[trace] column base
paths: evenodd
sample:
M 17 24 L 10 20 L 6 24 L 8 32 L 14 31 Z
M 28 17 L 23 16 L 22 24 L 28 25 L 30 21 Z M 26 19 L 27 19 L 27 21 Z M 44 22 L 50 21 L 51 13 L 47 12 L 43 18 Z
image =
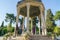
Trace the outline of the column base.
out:
M 42 30 L 42 35 L 47 35 L 47 33 L 46 29 L 44 30 Z

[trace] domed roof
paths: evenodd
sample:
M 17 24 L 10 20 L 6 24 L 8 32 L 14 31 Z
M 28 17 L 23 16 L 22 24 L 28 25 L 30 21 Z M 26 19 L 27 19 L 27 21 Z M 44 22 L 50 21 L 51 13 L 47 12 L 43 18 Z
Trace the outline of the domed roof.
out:
M 41 2 L 41 0 L 20 0 L 23 1 L 37 1 Z
M 30 8 L 29 13 L 30 11 L 29 15 L 30 17 L 34 17 L 39 15 L 40 14 L 40 10 L 39 6 L 41 5 L 42 8 L 41 8 L 44 12 L 44 7 L 42 1 L 40 0 L 23 0 L 19 1 L 17 5 L 18 13 L 21 15 L 25 16 L 26 18 L 27 14 L 27 8 L 26 3 L 30 2 L 28 3 L 30 3 Z
M 43 2 L 41 0 L 22 0 L 18 2 L 18 4 L 22 2 L 28 2 L 26 1 L 30 2 L 32 1 Z

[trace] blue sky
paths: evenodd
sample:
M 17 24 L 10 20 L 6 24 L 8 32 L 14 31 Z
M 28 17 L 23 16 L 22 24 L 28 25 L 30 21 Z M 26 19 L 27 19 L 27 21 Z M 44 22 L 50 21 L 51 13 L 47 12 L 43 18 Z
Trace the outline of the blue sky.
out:
M 16 16 L 17 13 L 16 8 L 17 2 L 20 0 L 7 0 L 3 1 L 5 0 L 0 0 L 0 26 L 3 20 L 4 21 L 6 13 L 14 13 Z M 50 9 L 51 9 L 54 15 L 55 15 L 55 12 L 59 10 L 60 10 L 60 0 L 42 0 L 43 3 L 45 7 L 45 10 Z M 57 23 L 58 25 L 58 22 Z M 6 23 L 5 22 L 5 24 L 6 24 Z

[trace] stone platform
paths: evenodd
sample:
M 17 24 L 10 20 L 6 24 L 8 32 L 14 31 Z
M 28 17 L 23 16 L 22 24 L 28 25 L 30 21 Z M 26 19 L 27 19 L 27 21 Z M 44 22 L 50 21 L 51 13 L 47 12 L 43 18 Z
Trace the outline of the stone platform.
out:
M 31 35 L 27 38 L 26 36 L 20 36 L 14 37 L 11 39 L 9 40 L 55 40 L 51 38 L 53 37 L 46 36 L 36 35 Z

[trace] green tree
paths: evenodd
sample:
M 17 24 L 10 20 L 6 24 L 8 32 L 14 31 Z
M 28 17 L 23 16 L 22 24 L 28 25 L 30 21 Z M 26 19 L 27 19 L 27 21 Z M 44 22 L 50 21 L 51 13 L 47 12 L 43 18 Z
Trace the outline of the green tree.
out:
M 46 18 L 46 23 L 47 31 L 49 32 L 53 32 L 55 25 L 56 27 L 55 22 L 53 18 L 54 16 L 50 8 L 49 10 L 48 8 Z
M 36 24 L 38 23 L 38 21 L 37 17 L 34 17 L 33 20 L 33 31 L 35 27 L 35 31 L 37 31 L 37 34 L 39 30 Z
M 5 27 L 1 30 L 3 31 L 2 35 L 5 35 L 7 32 L 7 27 Z
M 6 13 L 6 17 L 5 21 L 10 23 L 11 26 L 12 24 L 13 23 L 16 21 L 16 16 L 15 18 L 14 14 L 12 14 Z
M 9 22 L 8 30 L 11 31 L 10 27 L 13 25 L 11 24 L 16 22 L 16 16 L 13 15 L 15 14 L 11 14 L 7 13 L 6 16 L 6 17 L 5 21 L 8 22 Z M 20 25 L 24 24 L 23 23 L 23 18 L 21 19 L 19 18 Z M 15 30 L 19 31 L 18 26 L 16 26 L 17 29 Z
M 7 32 L 7 27 L 0 27 L 0 36 L 2 36 L 6 34 Z
M 23 26 L 23 18 L 20 19 L 19 17 L 20 29 L 18 29 L 18 34 L 21 34 L 23 29 L 22 30 Z
M 1 25 L 1 27 L 4 27 L 4 20 Z
M 39 22 L 38 21 L 37 17 L 34 17 L 33 20 L 33 25 L 35 25 Z
M 0 28 L 1 35 L 5 34 L 4 33 L 3 29 L 4 27 L 4 21 L 3 21 Z
M 56 26 L 57 27 L 55 27 L 53 32 L 54 32 L 56 36 L 60 35 L 60 28 Z
M 14 32 L 14 27 L 11 26 L 13 25 L 8 24 L 7 28 L 7 32 Z
M 59 19 L 59 25 L 60 23 L 60 11 L 57 11 L 54 17 L 54 18 L 57 22 Z
M 36 27 L 36 29 L 37 35 L 39 33 L 39 29 L 37 25 Z
M 2 27 L 0 27 L 0 36 L 2 36 Z
M 16 16 L 13 15 L 15 14 L 12 14 L 6 13 L 6 17 L 5 21 L 10 23 L 11 26 L 11 24 L 16 22 Z M 19 17 L 19 21 L 21 25 L 23 21 L 23 17 L 21 20 Z

